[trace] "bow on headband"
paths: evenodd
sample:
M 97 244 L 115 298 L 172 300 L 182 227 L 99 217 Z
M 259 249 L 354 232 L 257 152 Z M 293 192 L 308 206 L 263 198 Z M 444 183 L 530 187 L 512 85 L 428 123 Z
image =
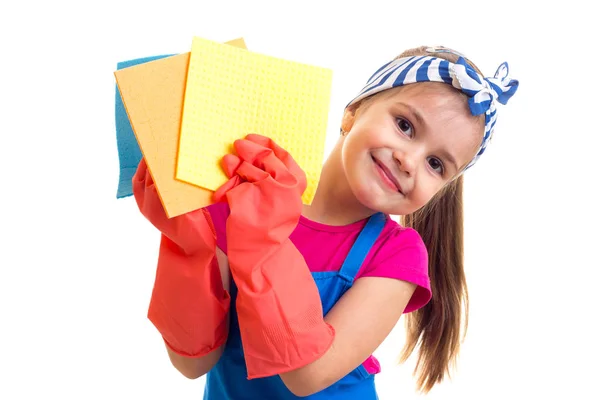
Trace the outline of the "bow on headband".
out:
M 493 78 L 484 78 L 473 69 L 462 55 L 458 54 L 459 58 L 457 62 L 453 63 L 437 57 L 427 56 L 415 56 L 396 59 L 386 64 L 373 74 L 365 86 L 360 92 L 347 106 L 354 104 L 365 98 L 385 90 L 417 82 L 440 82 L 452 85 L 467 95 L 470 110 L 473 115 L 480 115 L 485 113 L 485 128 L 483 140 L 475 157 L 467 166 L 465 170 L 473 166 L 485 150 L 493 134 L 496 118 L 496 103 L 506 104 L 516 91 L 518 87 L 518 81 L 510 78 L 508 65 L 506 62 L 500 65 Z M 436 49 L 427 49 L 433 52 L 445 51 L 457 54 L 453 51 Z

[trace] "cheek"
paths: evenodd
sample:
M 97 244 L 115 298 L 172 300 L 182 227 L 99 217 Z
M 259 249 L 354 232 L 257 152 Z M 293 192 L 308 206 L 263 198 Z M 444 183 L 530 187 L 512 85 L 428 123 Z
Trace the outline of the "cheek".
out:
M 413 191 L 411 198 L 414 206 L 418 209 L 426 205 L 444 186 L 436 182 L 432 182 L 428 181 L 419 186 L 417 189 Z
M 369 196 L 371 189 L 369 182 L 370 178 L 368 167 L 369 155 L 359 143 L 351 140 L 346 141 L 345 145 L 342 150 L 342 166 L 345 177 L 350 188 L 355 196 L 360 201 Z
M 349 177 L 355 173 L 361 156 L 361 142 L 351 135 L 348 135 L 344 140 L 341 156 L 342 160 L 342 165 L 345 172 L 348 177 Z

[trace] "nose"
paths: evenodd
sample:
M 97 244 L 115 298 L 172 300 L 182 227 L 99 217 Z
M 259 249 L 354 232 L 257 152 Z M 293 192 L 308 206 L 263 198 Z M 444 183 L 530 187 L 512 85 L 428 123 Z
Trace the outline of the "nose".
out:
M 408 151 L 408 149 L 403 150 L 397 150 L 393 152 L 393 157 L 396 162 L 398 167 L 400 171 L 411 177 L 414 176 L 416 168 L 416 160 L 418 157 L 417 151 Z

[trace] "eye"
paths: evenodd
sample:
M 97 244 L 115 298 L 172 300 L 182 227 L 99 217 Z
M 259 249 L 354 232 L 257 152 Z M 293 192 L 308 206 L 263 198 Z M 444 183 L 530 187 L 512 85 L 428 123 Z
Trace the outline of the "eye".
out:
M 413 135 L 413 128 L 410 122 L 404 118 L 398 117 L 397 119 L 396 117 L 396 122 L 399 129 L 406 135 L 410 137 L 414 136 Z
M 429 164 L 432 169 L 437 172 L 441 175 L 443 175 L 445 170 L 444 171 L 444 166 L 442 162 L 438 159 L 434 157 L 432 157 L 428 159 Z

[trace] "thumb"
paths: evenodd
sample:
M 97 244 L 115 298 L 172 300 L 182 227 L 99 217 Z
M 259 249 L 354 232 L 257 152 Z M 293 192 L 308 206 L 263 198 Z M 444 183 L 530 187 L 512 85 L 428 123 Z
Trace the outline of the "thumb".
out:
M 226 201 L 226 194 L 231 190 L 237 186 L 242 182 L 240 176 L 236 175 L 232 177 L 215 191 L 213 194 L 213 200 L 215 203 L 222 202 Z
M 228 178 L 232 178 L 236 173 L 237 170 L 242 162 L 240 158 L 232 154 L 226 154 L 222 159 L 221 164 L 224 171 Z

